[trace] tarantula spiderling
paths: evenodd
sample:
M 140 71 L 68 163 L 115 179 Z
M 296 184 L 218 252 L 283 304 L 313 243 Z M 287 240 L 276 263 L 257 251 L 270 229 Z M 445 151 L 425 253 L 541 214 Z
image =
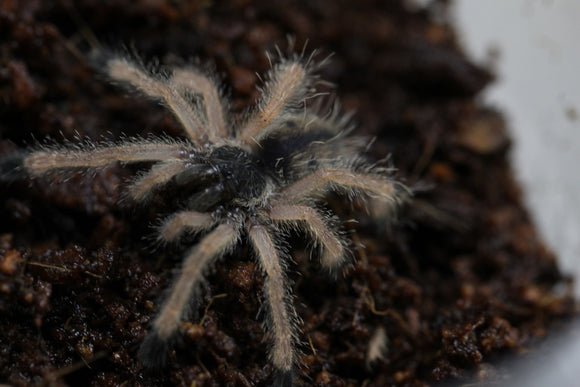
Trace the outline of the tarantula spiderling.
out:
M 264 304 L 268 312 L 265 326 L 271 340 L 270 359 L 279 372 L 277 384 L 292 384 L 294 366 L 297 362 L 297 323 L 285 274 L 288 258 L 280 246 L 280 240 L 287 228 L 295 228 L 308 235 L 318 249 L 322 267 L 333 272 L 345 263 L 346 242 L 337 229 L 335 215 L 318 207 L 328 191 L 342 191 L 351 197 L 364 195 L 380 199 L 394 207 L 409 197 L 409 190 L 401 183 L 391 178 L 389 170 L 368 164 L 359 154 L 365 142 L 347 135 L 351 128 L 348 117 L 341 115 L 336 105 L 323 115 L 321 106 L 307 101 L 316 97 L 317 71 L 321 64 L 298 54 L 280 56 L 266 77 L 257 106 L 241 120 L 234 120 L 226 110 L 227 104 L 212 77 L 194 67 L 175 68 L 163 75 L 151 72 L 133 60 L 111 55 L 104 60 L 104 71 L 113 80 L 137 89 L 148 96 L 162 101 L 180 122 L 187 138 L 182 140 L 136 138 L 97 146 L 85 145 L 38 148 L 23 155 L 20 167 L 31 177 L 77 169 L 94 170 L 115 163 L 151 163 L 151 168 L 135 179 L 128 187 L 128 195 L 136 202 L 148 201 L 153 190 L 161 189 L 169 183 L 186 193 L 182 209 L 164 220 L 158 230 L 158 239 L 163 242 L 177 241 L 184 233 L 201 233 L 201 240 L 185 253 L 183 264 L 139 352 L 140 358 L 146 367 L 159 366 L 165 359 L 168 343 L 177 334 L 181 321 L 187 317 L 191 301 L 203 279 L 203 273 L 219 257 L 234 248 L 241 238 L 249 240 L 265 277 Z

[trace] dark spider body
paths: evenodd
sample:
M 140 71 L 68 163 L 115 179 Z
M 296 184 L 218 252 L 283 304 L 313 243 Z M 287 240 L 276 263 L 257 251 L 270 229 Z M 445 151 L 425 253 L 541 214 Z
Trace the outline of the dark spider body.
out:
M 267 178 L 272 178 L 273 174 L 268 171 L 263 162 L 258 158 L 240 148 L 228 145 L 213 148 L 206 156 L 190 155 L 190 164 L 185 170 L 174 177 L 174 181 L 179 188 L 186 191 L 187 201 L 186 209 L 200 211 L 211 211 L 217 206 L 227 207 L 243 205 L 243 203 L 261 195 L 266 187 Z
M 323 129 L 304 132 L 296 131 L 296 123 L 292 122 L 287 128 L 276 136 L 272 136 L 263 140 L 257 156 L 262 160 L 263 164 L 269 166 L 277 176 L 281 176 L 284 179 L 291 180 L 293 176 L 297 175 L 297 170 L 315 170 L 315 157 L 309 165 L 297 165 L 297 163 L 292 163 L 294 156 L 302 153 L 315 143 L 328 143 L 336 134 Z M 333 158 L 344 154 L 340 152 L 345 149 L 334 149 L 335 152 Z
M 187 233 L 203 234 L 185 253 L 182 265 L 139 351 L 140 360 L 147 367 L 157 367 L 166 361 L 169 344 L 178 334 L 203 279 L 203 274 L 218 258 L 234 248 L 242 238 L 249 242 L 264 276 L 264 306 L 267 312 L 265 324 L 266 336 L 271 343 L 270 360 L 278 372 L 277 384 L 292 385 L 293 373 L 300 356 L 296 350 L 298 318 L 291 302 L 291 288 L 285 274 L 289 257 L 280 244 L 288 229 L 297 229 L 311 238 L 322 267 L 333 273 L 347 262 L 347 242 L 336 228 L 336 217 L 328 210 L 320 210 L 328 191 L 347 193 L 348 198 L 370 196 L 394 207 L 410 195 L 406 187 L 390 178 L 388 169 L 370 165 L 359 154 L 365 142 L 349 135 L 348 119 L 340 115 L 336 108 L 322 115 L 320 106 L 312 108 L 306 101 L 316 97 L 316 65 L 300 56 L 281 58 L 269 73 L 256 109 L 243 120 L 231 120 L 224 107 L 226 104 L 212 78 L 193 68 L 176 68 L 166 75 L 153 74 L 128 59 L 108 56 L 103 62 L 107 75 L 114 80 L 136 88 L 150 97 L 162 100 L 180 122 L 186 134 L 186 140 L 136 138 L 97 146 L 89 144 L 43 147 L 0 160 L 0 172 L 12 180 L 26 174 L 32 177 L 72 170 L 95 170 L 116 163 L 147 163 L 153 165 L 137 177 L 128 187 L 128 197 L 136 203 L 149 203 L 152 192 L 164 187 L 179 208 L 174 214 L 164 219 L 158 229 L 158 239 L 165 243 L 179 241 Z
M 230 209 L 234 207 L 245 206 L 248 202 L 253 203 L 250 207 L 255 207 L 254 199 L 258 199 L 263 195 L 268 183 L 277 185 L 290 183 L 297 174 L 301 176 L 310 171 L 316 170 L 317 162 L 313 159 L 308 163 L 292 163 L 294 156 L 302 153 L 314 143 L 327 142 L 333 137 L 332 133 L 322 130 L 303 133 L 293 133 L 291 125 L 283 134 L 264 139 L 260 145 L 251 152 L 235 146 L 227 145 L 217 147 L 208 152 L 207 156 L 191 155 L 191 166 L 173 178 L 176 184 L 182 188 L 187 188 L 193 191 L 188 198 L 186 207 L 191 210 L 204 211 L 210 211 L 218 207 Z
M 217 148 L 212 151 L 209 157 L 210 161 L 220 177 L 220 186 L 223 187 L 222 203 L 226 203 L 236 199 L 236 202 L 244 202 L 261 196 L 266 188 L 267 179 L 273 177 L 273 171 L 268 170 L 262 159 L 251 154 L 240 148 L 226 145 Z

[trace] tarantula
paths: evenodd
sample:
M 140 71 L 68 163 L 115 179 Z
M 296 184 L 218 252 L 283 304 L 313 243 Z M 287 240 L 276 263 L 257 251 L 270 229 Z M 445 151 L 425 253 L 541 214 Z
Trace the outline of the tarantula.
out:
M 323 114 L 321 105 L 308 102 L 317 95 L 316 88 L 319 78 L 316 73 L 321 64 L 301 55 L 280 55 L 268 75 L 256 108 L 240 119 L 234 120 L 226 110 L 227 104 L 212 76 L 194 67 L 175 68 L 163 74 L 156 73 L 127 58 L 111 55 L 104 60 L 104 71 L 113 80 L 137 89 L 152 98 L 161 100 L 182 124 L 187 140 L 162 138 L 150 139 L 136 138 L 97 146 L 89 145 L 42 147 L 24 154 L 20 160 L 20 168 L 32 177 L 74 169 L 97 169 L 116 163 L 149 163 L 153 166 L 128 185 L 128 196 L 136 202 L 145 202 L 152 196 L 152 192 L 170 184 L 185 193 L 183 208 L 164 220 L 158 230 L 158 239 L 163 242 L 174 242 L 187 233 L 202 233 L 200 241 L 185 253 L 183 264 L 140 349 L 139 356 L 145 366 L 154 367 L 164 362 L 168 343 L 176 334 L 203 279 L 203 272 L 218 258 L 235 247 L 242 237 L 248 239 L 265 276 L 264 305 L 268 312 L 265 326 L 271 338 L 270 360 L 279 372 L 277 384 L 292 384 L 294 366 L 297 362 L 297 318 L 292 305 L 285 269 L 289 260 L 280 244 L 281 238 L 290 227 L 308 234 L 318 249 L 322 267 L 333 273 L 346 262 L 347 243 L 337 229 L 335 216 L 320 206 L 328 190 L 342 192 L 351 197 L 363 195 L 381 199 L 392 207 L 405 200 L 409 192 L 403 184 L 392 179 L 388 169 L 370 165 L 359 155 L 364 143 L 358 138 L 348 136 L 351 127 L 347 116 L 340 114 L 336 105 Z

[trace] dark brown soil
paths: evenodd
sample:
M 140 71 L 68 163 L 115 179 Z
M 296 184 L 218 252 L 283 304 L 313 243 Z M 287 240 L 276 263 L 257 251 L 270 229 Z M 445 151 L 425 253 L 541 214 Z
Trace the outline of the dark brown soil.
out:
M 506 353 L 521 353 L 575 312 L 569 281 L 560 272 L 554 257 L 538 239 L 507 160 L 510 142 L 501 115 L 477 102 L 478 93 L 493 79 L 489 72 L 471 63 L 459 48 L 454 30 L 446 22 L 446 1 L 435 1 L 425 10 L 408 10 L 401 1 L 344 0 L 292 1 L 140 1 L 85 0 L 72 1 L 0 0 L 0 157 L 49 137 L 58 142 L 78 136 L 95 139 L 163 133 L 179 137 L 180 129 L 169 113 L 154 103 L 109 85 L 86 60 L 91 33 L 110 48 L 133 47 L 146 62 L 156 59 L 170 65 L 194 60 L 215 65 L 238 112 L 250 105 L 256 96 L 256 74 L 269 68 L 264 52 L 277 44 L 284 48 L 287 34 L 296 37 L 297 47 L 320 48 L 323 56 L 334 52 L 332 63 L 322 70 L 322 78 L 332 81 L 346 110 L 355 110 L 359 134 L 377 137 L 367 157 L 374 160 L 390 155 L 400 177 L 417 191 L 414 201 L 401 212 L 395 225 L 372 219 L 358 206 L 340 209 L 341 199 L 333 202 L 337 211 L 360 222 L 346 226 L 352 237 L 357 264 L 336 281 L 325 276 L 297 242 L 291 267 L 297 311 L 304 322 L 300 336 L 303 345 L 298 382 L 307 385 L 365 386 L 420 385 L 465 378 L 468 370 L 480 370 L 479 376 L 489 375 L 490 364 Z M 66 181 L 54 179 L 0 183 L 0 381 L 20 386 L 33 384 L 110 386 L 125 385 L 265 385 L 272 381 L 273 369 L 268 360 L 259 311 L 263 279 L 246 246 L 224 258 L 209 277 L 198 315 L 183 327 L 184 337 L 170 354 L 170 366 L 160 373 L 145 372 L 135 355 L 157 310 L 159 299 L 181 257 L 182 248 L 153 247 L 151 224 L 168 211 L 159 203 L 139 209 L 122 200 L 123 184 L 136 170 L 115 165 L 93 175 L 78 175 Z M 385 330 L 388 340 L 385 356 L 369 365 L 365 356 L 377 329 Z

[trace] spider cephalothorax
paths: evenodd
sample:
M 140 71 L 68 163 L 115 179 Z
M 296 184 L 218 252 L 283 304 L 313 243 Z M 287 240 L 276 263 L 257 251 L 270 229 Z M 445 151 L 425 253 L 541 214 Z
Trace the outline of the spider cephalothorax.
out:
M 280 372 L 280 382 L 291 382 L 293 368 L 297 361 L 296 344 L 296 318 L 288 292 L 289 286 L 284 273 L 286 256 L 278 244 L 280 232 L 289 227 L 297 228 L 308 235 L 318 249 L 321 266 L 332 272 L 345 263 L 346 242 L 335 228 L 336 222 L 327 210 L 317 208 L 327 191 L 343 191 L 350 197 L 363 194 L 395 206 L 409 195 L 407 189 L 389 177 L 389 169 L 368 165 L 359 154 L 363 141 L 348 135 L 348 121 L 335 107 L 323 115 L 320 106 L 306 102 L 316 96 L 315 90 L 317 65 L 302 56 L 282 57 L 269 73 L 256 109 L 248 114 L 246 120 L 231 120 L 224 108 L 226 104 L 211 77 L 194 68 L 175 68 L 163 75 L 153 74 L 131 60 L 110 56 L 105 61 L 105 73 L 114 80 L 138 89 L 150 97 L 162 100 L 180 122 L 185 130 L 187 140 L 153 139 L 134 139 L 98 146 L 72 146 L 41 148 L 24 154 L 20 159 L 22 170 L 33 176 L 73 169 L 96 169 L 115 163 L 153 163 L 152 167 L 137 178 L 128 187 L 128 196 L 136 202 L 147 202 L 152 192 L 169 186 L 176 187 L 184 201 L 181 209 L 163 221 L 157 233 L 161 242 L 175 242 L 183 233 L 202 233 L 200 241 L 186 252 L 182 266 L 153 324 L 150 334 L 141 346 L 140 356 L 145 366 L 155 366 L 163 362 L 168 341 L 176 335 L 203 278 L 204 271 L 217 258 L 233 248 L 242 237 L 247 238 L 265 275 L 264 304 L 268 312 L 266 325 L 272 344 L 270 353 L 272 363 Z
M 262 198 L 269 182 L 271 186 L 273 174 L 267 169 L 259 158 L 241 148 L 229 145 L 212 147 L 205 152 L 192 153 L 185 169 L 177 174 L 172 178 L 175 183 L 187 197 L 186 207 L 193 210 L 202 211 L 210 211 L 216 206 L 251 206 Z

